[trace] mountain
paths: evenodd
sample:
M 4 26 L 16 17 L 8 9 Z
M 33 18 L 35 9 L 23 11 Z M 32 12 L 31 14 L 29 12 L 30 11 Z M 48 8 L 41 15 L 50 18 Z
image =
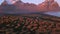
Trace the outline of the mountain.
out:
M 57 2 L 52 0 L 48 0 L 50 1 L 45 1 L 38 5 L 40 11 L 41 10 L 44 11 L 42 10 L 46 11 L 48 10 L 49 11 L 53 11 L 58 10 L 59 6 Z
M 49 5 L 49 10 L 56 10 L 60 7 L 59 6 L 57 2 L 54 2 Z
M 6 2 L 8 1 L 4 1 L 0 6 L 0 12 L 3 13 L 14 12 L 16 7 L 14 5 L 10 5 Z
M 1 5 L 3 6 L 8 5 L 7 1 L 4 1 Z
M 32 4 L 21 2 L 23 1 L 17 1 L 17 2 L 12 5 L 14 5 L 20 9 L 26 11 L 30 11 L 33 10 L 31 11 L 35 10 L 36 6 L 37 8 L 37 5 L 30 3 Z
M 20 0 L 19 1 L 15 1 L 15 3 L 13 4 L 8 4 L 7 0 L 6 2 L 5 0 L 0 6 L 0 12 L 5 13 L 13 13 L 11 14 L 16 13 L 29 13 L 36 12 L 40 12 L 53 11 L 58 11 L 59 10 L 60 12 L 60 8 L 57 2 L 53 1 L 49 0 L 51 1 L 47 1 L 47 0 L 43 2 L 38 5 L 36 5 L 32 3 L 25 3 Z
M 17 1 L 13 4 L 9 4 L 5 1 L 1 4 L 1 8 L 0 8 L 2 11 L 0 12 L 5 13 L 29 13 L 35 11 L 37 11 L 36 7 L 38 7 L 34 4 L 30 3 L 24 3 L 21 1 Z
M 4 11 L 2 10 L 6 8 L 3 7 L 7 5 L 7 2 L 5 0 L 0 6 L 0 13 Z
M 43 2 L 37 6 L 39 10 L 44 11 L 46 11 L 48 7 L 48 2 Z

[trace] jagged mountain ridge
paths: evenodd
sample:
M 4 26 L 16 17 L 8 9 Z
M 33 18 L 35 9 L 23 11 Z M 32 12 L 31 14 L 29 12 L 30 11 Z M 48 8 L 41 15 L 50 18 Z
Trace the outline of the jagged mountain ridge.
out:
M 9 5 L 5 0 L 5 3 L 4 1 L 0 7 L 0 10 L 3 10 L 0 12 L 5 13 L 23 13 L 33 11 L 35 10 L 30 6 L 36 7 L 35 6 L 37 5 L 26 3 L 24 3 L 20 1 L 18 1 L 15 3 L 11 5 Z M 32 10 L 31 11 L 31 9 L 32 9 Z M 25 11 L 26 12 L 24 12 L 24 11 Z
M 59 6 L 57 2 L 55 2 L 55 1 L 50 4 L 49 5 L 48 7 L 48 2 L 50 1 L 45 2 L 47 1 L 42 2 L 41 4 L 37 5 L 30 3 L 32 4 L 21 2 L 23 1 L 18 1 L 13 4 L 8 4 L 5 0 L 0 6 L 0 12 L 5 13 L 24 13 L 37 12 L 41 12 L 49 10 L 50 11 L 51 10 L 55 11 L 54 10 L 59 9 Z M 57 9 L 55 9 L 55 8 L 56 8 Z

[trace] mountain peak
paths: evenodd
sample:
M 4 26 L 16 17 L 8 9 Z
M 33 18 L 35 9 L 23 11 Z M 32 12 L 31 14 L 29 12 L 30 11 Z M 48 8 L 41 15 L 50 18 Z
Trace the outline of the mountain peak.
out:
M 45 11 L 46 10 L 57 10 L 59 6 L 57 2 L 53 0 L 45 0 L 45 1 L 38 5 L 39 9 L 40 11 L 40 9 Z
M 5 1 L 0 5 L 7 5 L 8 4 L 7 1 Z

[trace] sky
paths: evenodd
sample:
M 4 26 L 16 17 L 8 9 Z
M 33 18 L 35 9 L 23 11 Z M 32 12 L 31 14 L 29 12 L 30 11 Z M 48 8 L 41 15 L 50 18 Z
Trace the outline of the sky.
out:
M 37 4 L 41 3 L 46 0 L 21 0 L 26 3 L 27 2 Z
M 37 4 L 44 2 L 46 0 L 21 0 L 26 3 L 27 2 Z M 57 1 L 57 2 L 60 6 L 60 0 L 54 0 Z
M 31 3 L 38 4 L 43 2 L 44 1 L 46 0 L 20 0 L 24 2 L 24 3 L 28 3 L 26 2 Z M 57 1 L 60 6 L 60 0 L 54 0 Z M 0 0 L 0 5 L 3 1 L 5 0 Z M 10 0 L 8 0 L 8 1 L 9 1 Z

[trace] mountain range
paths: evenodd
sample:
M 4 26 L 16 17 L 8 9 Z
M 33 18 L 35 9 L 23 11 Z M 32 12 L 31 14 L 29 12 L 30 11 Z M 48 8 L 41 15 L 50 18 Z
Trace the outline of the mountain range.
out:
M 39 12 L 52 11 L 60 11 L 60 8 L 57 2 L 55 2 L 55 1 L 50 4 L 47 4 L 49 3 L 45 1 L 43 2 L 38 5 L 32 4 L 34 3 L 25 3 L 21 1 L 18 1 L 13 4 L 8 4 L 5 0 L 0 6 L 0 13 L 28 13 L 35 12 Z

